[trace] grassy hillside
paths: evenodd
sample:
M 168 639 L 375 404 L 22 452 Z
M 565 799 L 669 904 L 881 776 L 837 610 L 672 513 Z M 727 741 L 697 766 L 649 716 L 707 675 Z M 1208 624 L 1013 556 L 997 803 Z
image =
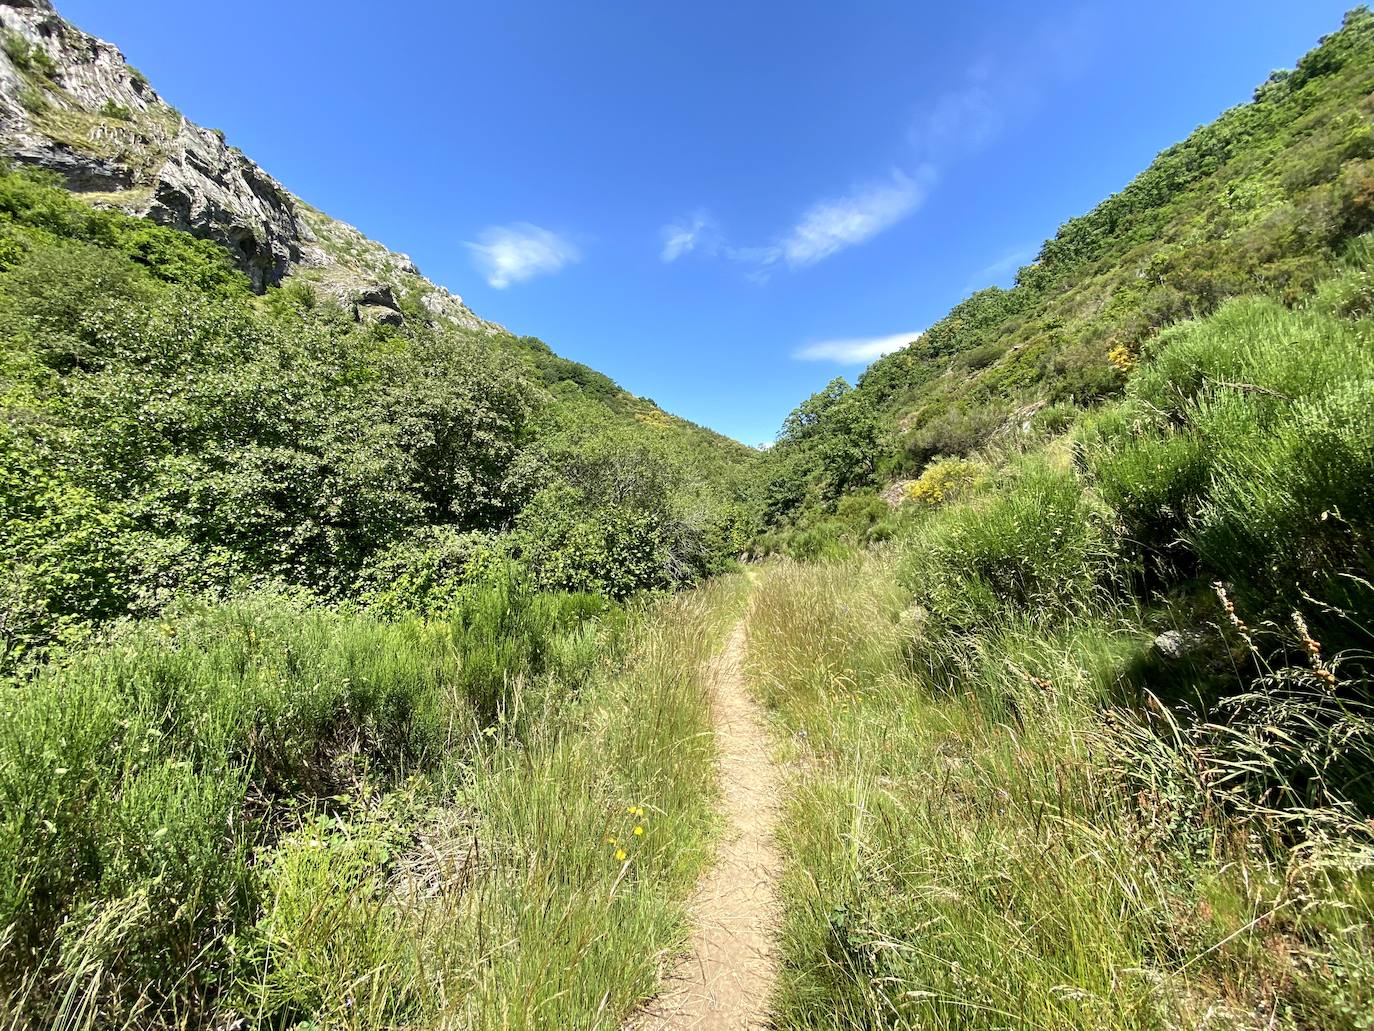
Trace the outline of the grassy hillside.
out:
M 1061 429 L 1074 410 L 1119 394 L 1141 353 L 1165 325 L 1209 314 L 1229 297 L 1262 293 L 1290 306 L 1303 302 L 1339 265 L 1351 242 L 1374 226 L 1374 16 L 1361 7 L 1290 72 L 1276 72 L 1248 104 L 1235 108 L 1161 154 L 1146 171 L 1087 215 L 1068 221 L 1018 275 L 1015 288 L 981 290 L 959 304 L 909 346 L 875 362 L 852 389 L 840 380 L 802 406 L 784 426 L 774 453 L 768 515 L 777 524 L 810 524 L 846 493 L 918 475 L 935 457 L 965 456 L 1000 435 L 1027 429 Z
M 1290 73 L 1274 75 L 1254 99 L 1167 151 L 1123 192 L 1065 226 L 1011 289 L 978 292 L 909 347 L 874 364 L 854 388 L 837 382 L 794 412 L 768 459 L 767 530 L 757 546 L 817 562 L 778 561 L 766 574 L 749 616 L 753 682 L 772 708 L 791 767 L 783 981 L 773 1007 L 778 1028 L 1365 1028 L 1374 1002 L 1374 505 L 1374 183 L 1369 145 L 1374 109 L 1374 17 L 1361 8 Z

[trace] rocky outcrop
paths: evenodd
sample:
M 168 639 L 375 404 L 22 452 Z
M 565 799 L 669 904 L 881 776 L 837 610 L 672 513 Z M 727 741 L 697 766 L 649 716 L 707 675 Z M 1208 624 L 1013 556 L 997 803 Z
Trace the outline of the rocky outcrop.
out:
M 293 201 L 283 187 L 240 153 L 226 146 L 217 133 L 195 126 L 183 119 L 176 135 L 166 150 L 166 159 L 155 174 L 152 199 L 145 216 L 162 224 L 206 236 L 225 247 L 248 273 L 257 288 L 278 283 L 302 259 L 302 244 L 312 242 L 298 221 Z
M 394 325 L 404 320 L 397 297 L 415 295 L 430 316 L 470 329 L 500 330 L 474 315 L 459 298 L 423 278 L 407 256 L 394 253 L 351 228 L 307 207 L 215 130 L 198 127 L 165 102 L 114 46 L 65 23 L 48 0 L 0 0 L 0 157 L 57 172 L 74 192 L 223 245 L 259 291 L 293 276 L 303 277 L 355 311 L 358 318 Z
M 0 26 L 5 44 L 0 55 L 0 152 L 10 159 L 56 171 L 75 192 L 113 194 L 131 212 L 214 241 L 227 248 L 258 289 L 277 282 L 300 260 L 305 239 L 288 192 L 246 156 L 227 145 L 218 133 L 198 127 L 171 108 L 113 46 L 70 26 L 43 0 L 10 1 L 0 4 Z

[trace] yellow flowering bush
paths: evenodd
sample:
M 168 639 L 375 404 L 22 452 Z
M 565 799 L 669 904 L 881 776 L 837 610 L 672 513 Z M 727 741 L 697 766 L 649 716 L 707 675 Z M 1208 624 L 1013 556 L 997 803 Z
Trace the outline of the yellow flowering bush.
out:
M 939 459 L 927 467 L 918 479 L 907 485 L 907 495 L 909 500 L 933 507 L 958 496 L 977 486 L 983 480 L 984 468 L 980 463 L 958 458 Z

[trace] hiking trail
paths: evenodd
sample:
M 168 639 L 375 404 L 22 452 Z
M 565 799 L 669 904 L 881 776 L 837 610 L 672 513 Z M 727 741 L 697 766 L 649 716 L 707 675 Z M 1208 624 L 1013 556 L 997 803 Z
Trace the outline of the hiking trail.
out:
M 777 941 L 782 909 L 776 894 L 783 861 L 775 838 L 782 778 L 771 754 L 771 740 L 762 708 L 749 693 L 744 680 L 745 626 L 742 620 L 712 663 L 711 708 L 719 759 L 720 804 L 726 819 L 714 861 L 692 896 L 689 908 L 693 931 L 685 954 L 665 978 L 662 991 L 627 1023 L 630 1031 L 738 1031 L 765 1028 L 778 965 Z

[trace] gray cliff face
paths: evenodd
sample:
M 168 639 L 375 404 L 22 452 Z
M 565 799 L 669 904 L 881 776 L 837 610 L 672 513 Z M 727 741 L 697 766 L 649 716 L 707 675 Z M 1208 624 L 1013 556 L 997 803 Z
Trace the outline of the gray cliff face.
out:
M 293 202 L 283 187 L 240 153 L 227 147 L 217 134 L 183 120 L 166 151 L 166 160 L 155 175 L 152 198 L 146 216 L 162 224 L 197 234 L 205 233 L 226 248 L 248 273 L 258 289 L 280 282 L 293 264 L 301 262 L 301 244 L 309 240 L 297 218 Z
M 456 297 L 425 279 L 404 255 L 395 254 L 349 227 L 307 207 L 215 130 L 197 127 L 164 101 L 113 45 L 78 30 L 60 17 L 49 0 L 0 0 L 0 157 L 52 170 L 87 198 L 224 245 L 258 290 L 296 276 L 354 310 L 358 317 L 394 324 L 403 319 L 397 297 L 416 296 L 429 314 L 469 329 L 500 329 L 478 318 Z

